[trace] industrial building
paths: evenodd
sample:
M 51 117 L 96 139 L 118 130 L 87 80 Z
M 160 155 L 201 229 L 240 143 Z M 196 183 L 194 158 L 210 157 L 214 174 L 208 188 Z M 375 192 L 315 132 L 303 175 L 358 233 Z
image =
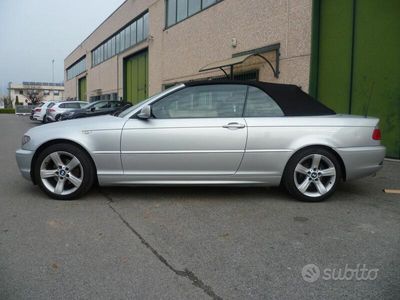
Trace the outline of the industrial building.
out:
M 135 103 L 174 84 L 191 80 L 231 77 L 243 79 L 296 84 L 339 113 L 348 113 L 380 117 L 383 134 L 383 142 L 387 147 L 389 157 L 400 158 L 400 57 L 397 52 L 400 47 L 400 2 L 396 0 L 379 1 L 375 0 L 250 0 L 127 0 L 118 8 L 65 58 L 65 97 L 92 101 L 100 99 L 122 99 Z
M 16 103 L 22 105 L 26 105 L 30 103 L 35 103 L 41 101 L 45 101 L 54 100 L 56 101 L 64 99 L 64 83 L 35 82 L 30 82 L 14 83 L 10 82 L 8 85 L 9 96 L 13 104 L 14 107 Z

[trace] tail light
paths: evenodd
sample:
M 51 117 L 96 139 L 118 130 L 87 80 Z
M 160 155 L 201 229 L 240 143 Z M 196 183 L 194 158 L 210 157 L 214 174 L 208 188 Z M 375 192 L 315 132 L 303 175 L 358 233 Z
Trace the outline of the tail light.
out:
M 48 112 L 55 112 L 55 109 L 50 108 L 49 110 L 48 108 Z
M 372 135 L 372 139 L 375 140 L 381 140 L 381 132 L 379 128 L 375 128 L 373 131 Z
M 41 108 L 35 108 L 34 111 L 36 112 L 40 112 L 41 110 Z

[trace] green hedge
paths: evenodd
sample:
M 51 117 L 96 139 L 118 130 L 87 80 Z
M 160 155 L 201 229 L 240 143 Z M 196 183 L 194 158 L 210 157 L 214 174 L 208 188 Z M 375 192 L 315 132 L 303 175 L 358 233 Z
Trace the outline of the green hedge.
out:
M 15 109 L 9 108 L 3 108 L 5 109 L 0 109 L 0 114 L 15 114 Z

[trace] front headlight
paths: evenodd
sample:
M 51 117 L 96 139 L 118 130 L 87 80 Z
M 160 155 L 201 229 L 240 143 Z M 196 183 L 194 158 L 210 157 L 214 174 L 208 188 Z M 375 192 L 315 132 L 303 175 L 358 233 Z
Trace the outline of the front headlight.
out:
M 22 139 L 22 146 L 29 142 L 31 140 L 30 136 L 26 135 L 24 135 Z

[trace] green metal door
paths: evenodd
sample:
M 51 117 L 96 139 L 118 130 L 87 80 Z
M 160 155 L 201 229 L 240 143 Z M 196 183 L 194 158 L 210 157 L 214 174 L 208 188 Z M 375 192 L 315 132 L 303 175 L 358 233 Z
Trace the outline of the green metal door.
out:
M 382 142 L 387 148 L 387 157 L 400 158 L 400 33 L 400 0 L 370 0 L 366 1 L 358 0 L 356 4 L 353 71 L 353 83 L 351 103 L 351 112 L 355 114 L 376 116 L 380 118 L 380 127 L 382 131 Z
M 79 100 L 84 101 L 88 100 L 87 99 L 87 82 L 86 77 L 85 77 L 78 79 L 78 96 Z
M 124 99 L 134 104 L 135 104 L 146 98 L 148 94 L 148 55 L 147 51 L 145 51 L 128 58 L 124 60 Z
M 348 103 L 350 88 L 351 49 L 352 33 L 352 1 L 346 0 L 327 0 L 329 1 L 322 0 L 320 9 L 321 19 L 319 30 L 320 34 L 319 48 L 318 83 L 317 97 L 330 107 L 341 113 L 347 113 L 349 108 Z
M 348 113 L 373 116 L 379 117 L 383 136 L 383 143 L 387 148 L 387 157 L 400 158 L 400 56 L 397 51 L 400 47 L 400 1 L 396 0 L 314 0 L 313 27 L 313 35 L 312 72 L 310 78 L 310 92 L 323 102 L 340 113 Z

